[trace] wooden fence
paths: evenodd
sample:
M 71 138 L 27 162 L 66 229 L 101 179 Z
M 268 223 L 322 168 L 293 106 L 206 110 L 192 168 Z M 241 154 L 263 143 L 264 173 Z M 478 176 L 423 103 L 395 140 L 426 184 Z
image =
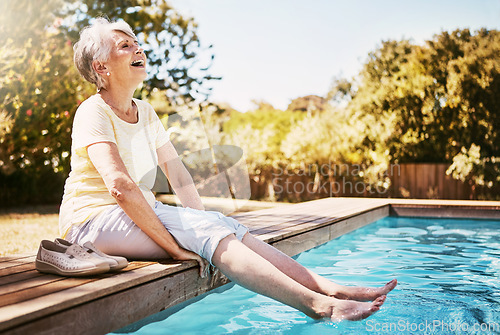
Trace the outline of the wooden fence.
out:
M 464 183 L 445 174 L 449 164 L 429 163 L 408 163 L 406 164 L 392 164 L 387 174 L 391 181 L 389 189 L 383 187 L 375 189 L 364 183 L 360 177 L 352 174 L 347 176 L 322 174 L 318 175 L 309 172 L 295 173 L 285 173 L 281 170 L 275 171 L 264 170 L 259 174 L 250 176 L 250 186 L 251 199 L 259 200 L 264 199 L 278 201 L 300 202 L 328 197 L 375 197 L 384 198 L 388 197 L 401 198 L 434 199 L 454 199 L 461 200 L 476 199 L 484 190 L 478 188 L 474 190 L 469 183 Z M 489 191 L 490 197 L 497 198 L 500 193 L 500 186 Z M 170 189 L 161 189 L 155 186 L 155 191 L 161 193 L 170 193 Z M 168 185 L 164 176 L 159 174 L 159 179 L 165 179 L 163 184 Z
M 404 164 L 395 165 L 392 171 L 391 180 L 391 196 L 395 197 L 414 198 L 447 199 L 473 199 L 473 192 L 471 186 L 467 183 L 462 182 L 454 179 L 450 176 L 445 174 L 449 164 L 443 163 L 408 163 Z
M 445 173 L 450 164 L 428 163 L 410 163 L 406 164 L 392 164 L 388 175 L 392 181 L 389 190 L 378 189 L 374 192 L 367 189 L 365 184 L 359 181 L 345 180 L 341 176 L 337 176 L 332 179 L 324 176 L 319 181 L 320 188 L 308 187 L 314 185 L 314 174 L 288 174 L 277 176 L 269 171 L 264 172 L 257 176 L 251 176 L 251 189 L 252 199 L 267 199 L 296 202 L 328 197 L 354 196 L 359 197 L 387 197 L 433 199 L 457 199 L 461 200 L 474 199 L 475 195 L 472 188 L 469 184 L 454 179 Z

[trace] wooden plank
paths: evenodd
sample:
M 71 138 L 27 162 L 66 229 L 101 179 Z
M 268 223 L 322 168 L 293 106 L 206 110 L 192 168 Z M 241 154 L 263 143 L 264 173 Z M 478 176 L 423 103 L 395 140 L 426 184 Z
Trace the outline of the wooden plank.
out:
M 101 278 L 100 276 L 95 276 L 87 278 L 71 278 L 48 274 L 44 274 L 43 276 L 16 282 L 10 285 L 0 287 L 0 307 L 16 303 L 55 292 L 78 286 L 88 282 L 97 280 Z
M 28 271 L 19 272 L 12 274 L 8 275 L 0 276 L 0 286 L 2 285 L 6 285 L 35 278 L 45 275 L 35 270 L 26 270 Z
M 297 224 L 304 223 L 313 221 L 318 216 L 306 215 L 297 215 L 297 217 L 291 217 L 287 218 L 278 216 L 269 218 L 262 222 L 249 222 L 245 220 L 239 220 L 239 222 L 249 227 L 251 231 L 253 231 L 264 228 L 268 228 L 274 226 L 282 224 L 292 224 L 290 223 Z
M 427 177 L 426 179 L 427 185 L 424 185 L 425 190 L 425 197 L 428 198 L 436 198 L 438 195 L 437 191 L 439 191 L 436 184 L 436 176 L 437 166 L 432 164 L 427 164 Z
M 441 184 L 442 179 L 445 174 L 445 168 L 443 171 L 442 168 L 443 164 L 436 166 L 433 177 L 434 183 L 436 190 L 436 194 L 435 198 L 438 199 L 442 199 L 443 197 L 442 195 L 444 191 L 443 187 Z
M 6 306 L 10 304 L 14 304 L 31 299 L 76 287 L 105 278 L 116 276 L 119 273 L 110 273 L 101 275 L 84 278 L 64 277 L 54 275 L 46 274 L 26 280 L 16 282 L 6 286 L 0 287 L 0 307 Z M 121 270 L 121 273 L 133 270 L 156 263 L 157 262 L 133 262 L 125 269 Z
M 438 195 L 440 199 L 445 199 L 447 190 L 445 186 L 445 181 L 444 181 L 446 174 L 446 168 L 444 164 L 441 164 L 437 166 L 436 173 L 436 178 L 439 191 Z
M 425 186 L 427 183 L 427 177 L 426 164 L 413 164 L 413 179 L 415 183 L 415 190 L 416 198 L 426 198 L 425 195 Z
M 398 165 L 398 169 L 396 170 L 393 169 L 394 165 L 390 165 L 391 169 L 392 170 L 388 171 L 391 182 L 390 191 L 390 196 L 395 197 L 400 197 L 399 190 L 401 183 L 401 167 L 402 166 Z M 397 174 L 393 173 L 397 170 Z
M 314 227 L 318 228 L 322 226 L 331 224 L 343 217 L 344 218 L 364 212 L 377 207 L 385 206 L 386 201 L 378 201 L 381 199 L 374 199 L 371 201 L 365 201 L 364 203 L 352 204 L 351 207 L 340 210 L 333 214 L 328 208 L 315 211 L 318 215 L 314 220 L 302 223 L 290 225 L 288 222 L 286 223 L 270 226 L 262 229 L 255 230 L 254 233 L 260 236 L 269 243 L 275 241 L 275 236 L 281 236 L 282 238 L 286 238 L 295 234 L 299 234 L 311 229 Z
M 0 269 L 0 278 L 6 276 L 12 275 L 14 274 L 32 270 L 36 269 L 35 268 L 35 263 L 33 262 L 28 262 L 30 263 L 25 263 L 14 266 L 13 266 L 6 268 Z
M 457 199 L 457 185 L 453 180 L 452 176 L 445 176 L 444 181 L 445 179 L 445 186 L 448 191 L 448 196 L 445 198 L 448 199 Z
M 410 171 L 411 166 L 408 164 L 404 164 L 402 165 L 403 175 L 402 173 L 404 180 L 403 178 L 404 183 L 402 187 L 408 191 L 410 197 L 414 197 L 414 191 L 412 188 L 412 177 Z M 402 193 L 402 196 L 405 197 L 407 196 Z
M 34 262 L 36 257 L 36 256 L 31 255 L 33 256 L 18 258 L 10 259 L 0 263 L 0 269 L 3 269 L 11 267 Z
M 403 190 L 404 189 L 409 192 L 410 191 L 410 187 L 406 181 L 410 178 L 406 177 L 408 176 L 407 170 L 408 172 L 408 168 L 406 164 L 402 164 L 401 167 L 401 181 L 399 189 L 397 190 L 398 194 L 397 197 L 405 197 Z
M 21 260 L 27 258 L 33 258 L 34 260 L 34 256 L 32 254 L 28 255 L 24 255 L 20 254 L 22 255 L 4 256 L 0 257 L 0 268 L 2 265 L 2 263 L 7 262 L 9 262 L 15 260 Z
M 274 220 L 289 221 L 299 218 L 311 216 L 317 216 L 320 212 L 322 216 L 325 212 L 331 215 L 336 215 L 339 211 L 344 211 L 349 208 L 354 208 L 368 204 L 374 203 L 379 204 L 386 204 L 388 200 L 380 199 L 343 198 L 327 198 L 298 204 L 280 209 L 280 211 L 275 211 L 275 212 L 268 210 L 257 211 L 247 215 L 244 213 L 233 216 L 236 219 L 243 223 L 247 222 L 248 218 L 251 218 L 251 221 L 258 221 L 259 217 L 265 218 L 266 221 Z
M 26 300 L 31 298 L 35 295 L 43 295 L 54 291 L 54 283 L 61 282 L 56 284 L 58 289 L 64 289 L 69 287 L 70 280 L 60 276 L 48 274 L 40 277 L 35 277 L 27 280 L 19 281 L 9 285 L 0 286 L 0 307 Z M 72 279 L 71 284 L 82 279 L 70 278 Z

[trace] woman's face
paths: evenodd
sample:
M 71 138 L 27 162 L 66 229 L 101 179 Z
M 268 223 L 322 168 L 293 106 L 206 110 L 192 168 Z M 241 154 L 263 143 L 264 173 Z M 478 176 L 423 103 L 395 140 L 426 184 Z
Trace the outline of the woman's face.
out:
M 113 31 L 111 40 L 112 46 L 109 58 L 106 64 L 110 76 L 107 78 L 110 84 L 115 81 L 137 85 L 147 78 L 146 66 L 146 57 L 143 50 L 139 45 L 136 39 L 133 38 L 120 31 Z

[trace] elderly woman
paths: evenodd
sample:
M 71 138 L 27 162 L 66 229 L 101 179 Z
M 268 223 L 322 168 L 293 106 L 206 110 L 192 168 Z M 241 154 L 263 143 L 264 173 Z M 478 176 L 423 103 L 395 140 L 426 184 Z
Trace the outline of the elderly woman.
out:
M 90 241 L 99 249 L 109 254 L 135 259 L 154 259 L 170 257 L 176 260 L 196 260 L 200 267 L 200 275 L 205 276 L 209 261 L 234 282 L 296 308 L 313 318 L 345 319 L 356 320 L 365 318 L 378 310 L 385 300 L 385 295 L 397 285 L 394 280 L 379 288 L 348 287 L 336 284 L 310 271 L 274 248 L 251 235 L 246 228 L 235 220 L 218 213 L 205 211 L 191 177 L 181 162 L 166 132 L 152 107 L 146 102 L 132 98 L 136 87 L 147 77 L 146 56 L 129 25 L 124 22 L 109 22 L 105 19 L 99 18 L 81 32 L 80 41 L 75 44 L 74 61 L 82 76 L 98 87 L 98 93 L 85 100 L 76 111 L 72 132 L 71 172 L 66 182 L 64 195 L 60 211 L 60 230 L 63 237 L 72 243 L 81 244 Z M 156 201 L 151 190 L 159 164 L 182 203 L 183 207 L 168 206 Z

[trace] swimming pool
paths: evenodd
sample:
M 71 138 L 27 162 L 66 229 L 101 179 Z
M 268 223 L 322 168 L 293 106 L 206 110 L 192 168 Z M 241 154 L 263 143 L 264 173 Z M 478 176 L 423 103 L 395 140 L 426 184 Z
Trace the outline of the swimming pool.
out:
M 399 279 L 399 285 L 389 296 L 381 310 L 364 321 L 335 323 L 325 321 L 315 321 L 290 307 L 256 294 L 236 285 L 224 291 L 220 290 L 203 296 L 198 302 L 184 306 L 163 320 L 148 324 L 139 329 L 135 334 L 313 334 L 424 334 L 477 334 L 500 334 L 500 221 L 463 219 L 404 218 L 387 217 L 299 255 L 296 260 L 314 271 L 336 282 L 347 285 L 378 286 L 395 277 Z

